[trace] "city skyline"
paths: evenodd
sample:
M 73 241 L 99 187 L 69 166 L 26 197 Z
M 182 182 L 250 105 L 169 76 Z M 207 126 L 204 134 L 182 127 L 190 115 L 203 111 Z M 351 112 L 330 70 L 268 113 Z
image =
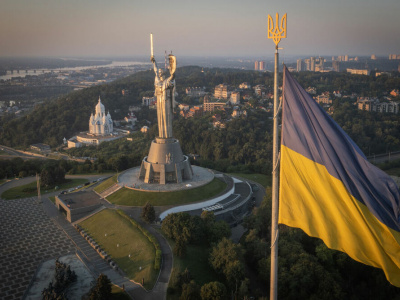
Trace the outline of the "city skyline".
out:
M 399 0 L 383 0 L 379 2 L 370 0 L 329 1 L 321 0 L 296 1 L 292 0 L 279 3 L 251 0 L 244 5 L 242 1 L 209 1 L 197 2 L 177 0 L 166 3 L 159 0 L 144 3 L 138 1 L 118 0 L 113 2 L 102 0 L 63 0 L 59 1 L 43 0 L 32 1 L 24 0 L 3 0 L 0 15 L 0 39 L 2 43 L 0 56 L 117 56 L 150 55 L 150 45 L 149 34 L 153 32 L 155 55 L 162 55 L 164 50 L 171 51 L 178 56 L 268 56 L 274 53 L 274 43 L 267 39 L 267 15 L 287 14 L 288 37 L 279 44 L 283 49 L 279 51 L 284 55 L 292 56 L 321 55 L 333 55 L 386 56 L 392 53 L 400 53 L 400 40 L 397 38 L 400 26 L 400 20 L 396 17 L 400 7 Z

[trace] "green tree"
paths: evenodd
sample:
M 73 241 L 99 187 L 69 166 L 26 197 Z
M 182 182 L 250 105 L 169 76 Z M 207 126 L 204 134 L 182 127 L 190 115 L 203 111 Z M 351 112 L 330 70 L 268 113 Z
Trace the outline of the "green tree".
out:
M 204 284 L 201 288 L 201 293 L 200 291 L 201 299 L 204 300 L 219 300 L 228 299 L 227 289 L 223 283 L 216 281 L 212 282 L 211 282 Z
M 178 213 L 170 214 L 163 220 L 161 228 L 166 235 L 170 238 L 177 240 L 179 239 L 186 243 L 190 242 L 192 238 L 192 233 L 194 224 L 192 223 L 191 216 L 187 213 L 182 212 Z
M 201 300 L 200 293 L 200 289 L 198 285 L 193 280 L 189 283 L 187 283 L 183 284 L 182 289 L 182 293 L 179 299 L 182 300 Z
M 243 250 L 241 244 L 234 244 L 231 240 L 224 237 L 217 245 L 213 247 L 210 256 L 209 260 L 211 265 L 214 269 L 217 272 L 224 275 L 227 281 L 234 290 L 237 291 L 239 282 L 243 279 L 244 275 L 244 271 Z
M 228 224 L 226 222 L 222 221 L 216 221 L 215 217 L 213 212 L 205 211 L 203 211 L 201 215 L 201 219 L 203 220 L 204 225 L 206 234 L 205 235 L 209 244 L 215 243 L 219 241 L 224 237 L 228 238 L 231 234 L 230 228 Z
M 146 203 L 144 207 L 142 208 L 141 217 L 146 223 L 150 223 L 154 222 L 155 218 L 155 212 L 154 208 L 151 204 L 147 203 Z
M 55 166 L 45 166 L 41 172 L 40 175 L 40 183 L 42 187 L 50 187 L 55 185 L 56 184 L 63 183 L 65 180 L 65 172 L 61 167 Z
M 186 249 L 187 249 L 186 243 L 183 238 L 177 238 L 176 241 L 175 245 L 173 249 L 173 253 L 179 257 L 184 257 L 186 253 Z
M 105 275 L 101 273 L 97 279 L 96 284 L 91 290 L 89 298 L 91 300 L 108 300 L 110 299 L 112 294 L 111 293 L 112 287 L 110 279 Z

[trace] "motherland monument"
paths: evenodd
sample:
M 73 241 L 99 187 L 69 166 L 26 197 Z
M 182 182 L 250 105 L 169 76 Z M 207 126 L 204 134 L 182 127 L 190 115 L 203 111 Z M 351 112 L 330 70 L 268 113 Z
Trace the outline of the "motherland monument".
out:
M 169 54 L 169 70 L 170 76 L 166 78 L 167 72 L 157 67 L 153 49 L 153 39 L 151 33 L 150 37 L 151 43 L 151 60 L 155 74 L 155 94 L 157 101 L 157 116 L 159 135 L 152 141 L 148 155 L 142 161 L 138 179 L 144 180 L 145 183 L 156 183 L 160 184 L 173 183 L 180 183 L 184 180 L 188 180 L 192 179 L 193 171 L 187 156 L 183 155 L 179 141 L 173 137 L 172 128 L 172 122 L 174 109 L 176 105 L 175 98 L 175 74 L 177 61 L 175 55 Z

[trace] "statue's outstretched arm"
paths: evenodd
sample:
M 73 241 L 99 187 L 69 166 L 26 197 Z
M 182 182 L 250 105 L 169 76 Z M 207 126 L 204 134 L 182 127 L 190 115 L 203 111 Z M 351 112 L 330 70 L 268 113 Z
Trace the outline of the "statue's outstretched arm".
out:
M 168 79 L 168 84 L 175 79 L 176 64 L 176 57 L 174 55 L 170 54 L 169 57 L 169 66 L 170 74 L 171 74 L 169 78 Z
M 158 78 L 158 69 L 155 58 L 154 57 L 154 56 L 151 57 L 151 61 L 153 64 L 153 68 L 156 75 Z

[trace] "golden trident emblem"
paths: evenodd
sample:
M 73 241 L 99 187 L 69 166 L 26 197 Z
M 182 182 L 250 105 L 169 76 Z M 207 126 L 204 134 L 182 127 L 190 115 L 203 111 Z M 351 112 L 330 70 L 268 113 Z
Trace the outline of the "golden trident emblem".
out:
M 286 13 L 282 18 L 279 27 L 279 15 L 280 14 L 276 13 L 276 24 L 274 27 L 274 23 L 272 18 L 269 14 L 268 17 L 268 39 L 273 39 L 274 42 L 277 47 L 279 43 L 282 38 L 286 38 L 287 17 Z

